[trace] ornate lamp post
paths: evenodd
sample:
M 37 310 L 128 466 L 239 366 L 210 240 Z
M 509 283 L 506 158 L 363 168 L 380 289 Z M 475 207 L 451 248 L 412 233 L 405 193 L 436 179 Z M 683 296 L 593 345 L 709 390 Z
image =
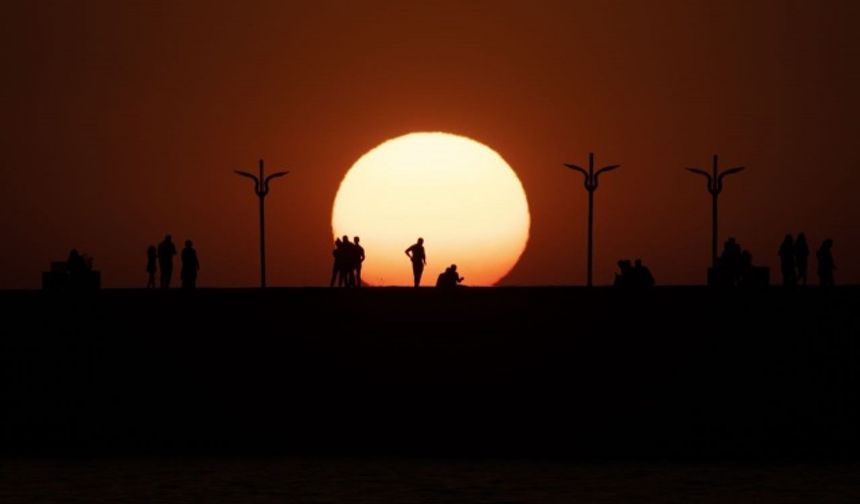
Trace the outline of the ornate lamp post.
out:
M 714 269 L 717 265 L 718 235 L 718 197 L 723 189 L 723 180 L 726 176 L 737 173 L 745 169 L 745 167 L 735 167 L 718 173 L 718 155 L 714 154 L 713 159 L 712 173 L 708 173 L 704 170 L 696 168 L 685 168 L 691 172 L 706 177 L 707 181 L 707 189 L 712 197 L 712 266 Z
M 289 171 L 277 172 L 268 176 L 264 177 L 264 162 L 261 158 L 259 162 L 259 177 L 247 172 L 235 170 L 238 175 L 253 179 L 255 184 L 254 189 L 255 193 L 259 199 L 260 249 L 261 288 L 266 288 L 266 266 L 265 243 L 265 217 L 264 202 L 269 190 L 269 184 L 272 179 L 287 175 Z
M 594 154 L 589 152 L 589 165 L 587 171 L 577 165 L 564 163 L 565 167 L 578 171 L 584 175 L 584 186 L 588 194 L 588 227 L 587 250 L 587 286 L 592 287 L 593 242 L 593 205 L 594 193 L 598 187 L 599 175 L 603 173 L 620 167 L 620 165 L 609 165 L 594 172 Z

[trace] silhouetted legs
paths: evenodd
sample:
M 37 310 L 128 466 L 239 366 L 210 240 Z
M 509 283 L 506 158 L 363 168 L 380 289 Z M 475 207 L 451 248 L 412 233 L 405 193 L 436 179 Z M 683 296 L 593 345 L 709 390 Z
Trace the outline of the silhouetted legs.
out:
M 181 256 L 182 265 L 181 274 L 180 272 L 182 287 L 184 289 L 194 289 L 196 286 L 196 281 L 199 268 L 199 260 L 191 240 L 186 240 Z
M 196 274 L 192 273 L 188 273 L 182 277 L 182 289 L 192 289 L 196 288 Z
M 161 265 L 160 284 L 160 289 L 169 289 L 172 275 L 172 265 L 168 265 L 163 264 Z
M 173 258 L 176 254 L 176 249 L 171 236 L 168 234 L 162 242 L 158 246 L 157 251 L 157 255 L 161 272 L 160 279 L 160 289 L 169 289 L 171 280 L 173 267 Z
M 414 287 L 419 287 L 421 278 L 423 273 L 424 266 L 423 262 L 413 261 L 412 266 L 413 264 Z
M 335 241 L 334 248 L 332 252 L 333 256 L 333 263 L 330 287 L 334 287 L 336 280 L 340 278 L 340 272 L 342 268 L 343 258 L 343 250 L 340 238 L 337 238 Z
M 147 289 L 156 287 L 155 275 L 155 271 L 150 271 L 148 274 L 148 279 L 146 287 Z

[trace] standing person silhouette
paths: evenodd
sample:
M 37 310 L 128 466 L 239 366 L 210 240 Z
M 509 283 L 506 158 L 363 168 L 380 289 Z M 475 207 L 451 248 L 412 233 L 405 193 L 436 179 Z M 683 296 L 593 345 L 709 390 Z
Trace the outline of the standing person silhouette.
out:
M 197 274 L 199 269 L 199 263 L 196 251 L 191 240 L 186 240 L 181 256 L 181 284 L 183 289 L 194 289 L 196 285 Z
M 332 252 L 333 258 L 333 265 L 330 286 L 332 289 L 335 285 L 335 281 L 340 277 L 340 272 L 342 268 L 343 260 L 343 249 L 340 238 L 336 238 Z
M 173 268 L 173 258 L 177 253 L 176 248 L 169 233 L 162 242 L 158 245 L 157 253 L 158 257 L 159 267 L 161 271 L 160 280 L 160 289 L 169 289 Z
M 355 286 L 355 277 L 357 258 L 356 250 L 354 245 L 347 235 L 343 235 L 341 242 L 343 255 L 343 261 L 341 271 L 340 270 L 341 275 L 338 282 L 339 286 L 342 285 L 348 288 L 351 288 Z
M 362 264 L 365 259 L 365 252 L 363 248 L 359 245 L 360 239 L 358 236 L 354 236 L 353 240 L 354 242 L 354 251 L 356 256 L 355 261 L 355 287 L 361 287 L 362 283 L 361 278 L 361 274 Z
M 426 261 L 426 256 L 423 244 L 424 242 L 423 238 L 418 237 L 417 243 L 412 245 L 405 250 L 405 254 L 409 257 L 412 263 L 414 279 L 414 287 L 419 287 L 421 278 Z
M 820 281 L 821 287 L 834 286 L 834 277 L 833 270 L 836 269 L 834 260 L 832 256 L 832 251 L 833 239 L 826 239 L 819 248 L 816 255 L 818 263 L 817 270 Z
M 809 254 L 809 250 L 805 235 L 802 231 L 798 235 L 795 241 L 794 248 L 794 254 L 797 271 L 797 278 L 800 284 L 805 286 L 807 282 L 808 260 Z
M 146 270 L 148 274 L 147 289 L 156 287 L 155 279 L 155 275 L 157 271 L 157 249 L 154 245 L 150 245 L 147 250 L 147 261 Z

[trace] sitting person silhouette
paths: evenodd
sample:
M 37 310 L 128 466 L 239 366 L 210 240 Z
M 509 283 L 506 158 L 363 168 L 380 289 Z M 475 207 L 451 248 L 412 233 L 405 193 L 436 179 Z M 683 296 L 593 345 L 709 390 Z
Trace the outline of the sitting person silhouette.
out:
M 649 268 L 643 265 L 641 259 L 636 259 L 634 262 L 633 274 L 634 282 L 633 282 L 636 287 L 653 287 L 655 284 L 655 280 Z
M 624 259 L 617 261 L 619 272 L 615 274 L 614 287 L 629 287 L 632 283 L 632 264 L 630 260 Z
M 440 273 L 437 279 L 436 287 L 439 288 L 448 289 L 456 287 L 465 279 L 458 274 L 456 264 L 452 264 L 442 273 Z
M 614 287 L 633 288 L 652 287 L 656 284 L 654 278 L 649 268 L 643 265 L 641 259 L 637 259 L 632 263 L 627 259 L 618 260 L 618 264 L 620 272 L 615 274 Z
M 88 269 L 86 261 L 83 255 L 81 255 L 77 249 L 71 249 L 67 262 L 67 269 L 69 276 L 70 285 L 75 288 L 83 286 Z

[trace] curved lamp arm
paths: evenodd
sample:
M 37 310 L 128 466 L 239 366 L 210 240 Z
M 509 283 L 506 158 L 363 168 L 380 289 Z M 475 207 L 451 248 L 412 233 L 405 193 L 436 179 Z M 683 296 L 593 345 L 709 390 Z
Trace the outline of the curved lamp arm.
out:
M 238 170 L 234 170 L 235 173 L 239 175 L 244 177 L 251 178 L 255 183 L 255 192 L 259 195 L 261 191 L 260 185 L 260 181 L 258 177 L 250 173 Z
M 598 182 L 598 178 L 602 173 L 614 170 L 620 167 L 620 165 L 611 165 L 600 169 L 594 175 L 594 183 L 595 187 L 597 186 Z

